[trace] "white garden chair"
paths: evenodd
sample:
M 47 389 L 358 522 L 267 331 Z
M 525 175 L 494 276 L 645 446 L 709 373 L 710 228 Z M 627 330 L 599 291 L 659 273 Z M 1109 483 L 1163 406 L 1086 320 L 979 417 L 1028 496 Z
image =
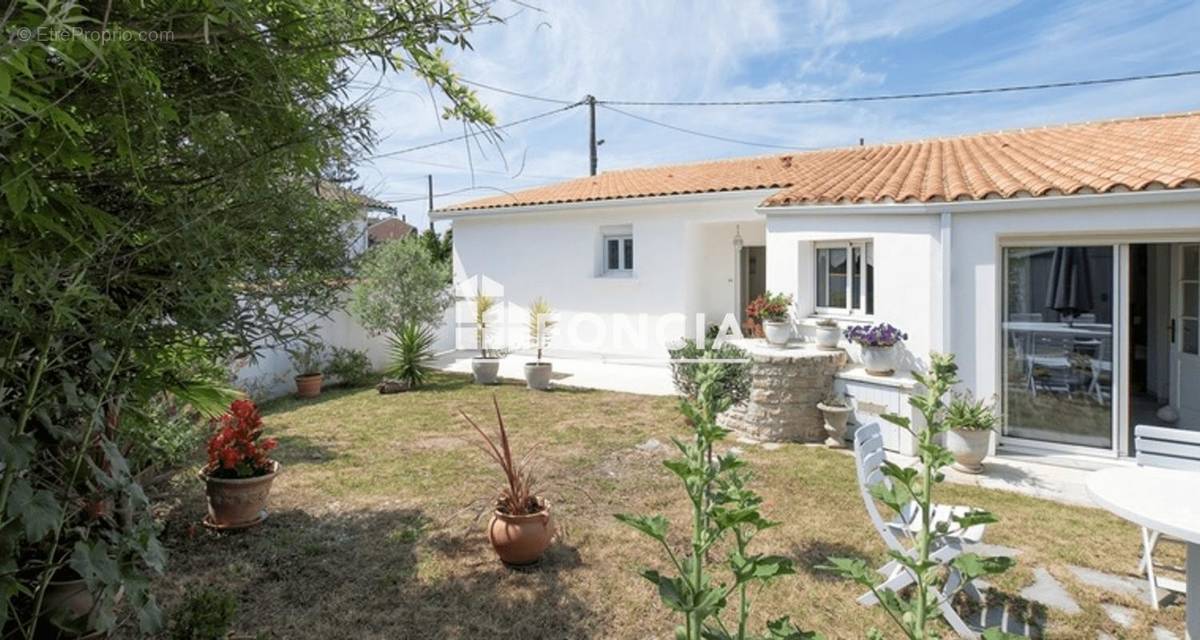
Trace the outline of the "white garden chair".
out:
M 911 556 L 916 553 L 913 537 L 919 532 L 921 524 L 920 507 L 914 502 L 910 503 L 904 512 L 891 521 L 884 521 L 870 489 L 881 482 L 890 487 L 891 481 L 883 473 L 881 468 L 886 458 L 879 423 L 872 423 L 858 428 L 854 435 L 854 449 L 859 487 L 866 509 L 875 528 L 891 551 Z M 975 525 L 963 530 L 953 523 L 952 517 L 970 512 L 970 507 L 935 505 L 931 526 L 936 528 L 939 523 L 949 523 L 950 533 L 937 539 L 931 554 L 930 559 L 945 566 L 962 553 L 964 543 L 977 543 L 982 540 L 985 524 Z M 983 601 L 977 587 L 970 583 L 963 585 L 960 573 L 951 566 L 950 575 L 942 592 L 935 594 L 944 618 L 960 637 L 974 640 L 978 637 L 964 622 L 951 605 L 952 596 L 960 587 L 967 596 L 977 602 Z M 859 597 L 858 602 L 866 607 L 878 603 L 875 591 L 889 590 L 898 591 L 912 584 L 915 578 L 903 564 L 893 560 L 876 570 L 885 578 L 874 590 Z
M 1200 432 L 1176 428 L 1169 428 L 1144 425 L 1136 425 L 1135 430 L 1136 460 L 1138 465 L 1200 472 Z M 1183 543 L 1178 540 L 1143 527 L 1142 532 L 1143 549 L 1138 571 L 1145 573 L 1149 583 L 1151 606 L 1157 610 L 1160 602 L 1159 590 L 1186 594 L 1186 586 L 1183 581 L 1157 576 L 1157 569 L 1169 567 L 1155 561 L 1153 557 L 1154 552 L 1160 542 Z M 1175 570 L 1182 570 L 1178 567 L 1169 566 Z

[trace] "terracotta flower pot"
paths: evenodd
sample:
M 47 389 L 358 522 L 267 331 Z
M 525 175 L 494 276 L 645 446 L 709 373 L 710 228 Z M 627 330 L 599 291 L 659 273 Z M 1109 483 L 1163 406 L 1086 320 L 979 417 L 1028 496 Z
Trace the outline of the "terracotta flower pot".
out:
M 982 461 L 988 456 L 990 446 L 991 430 L 973 430 L 951 429 L 945 433 L 945 441 L 946 449 L 950 451 L 956 461 L 954 468 L 965 473 L 976 474 L 983 472 Z
M 525 364 L 524 369 L 525 376 L 528 389 L 546 390 L 551 387 L 552 364 L 548 362 L 530 362 Z
M 503 563 L 511 565 L 526 565 L 538 561 L 550 543 L 555 531 L 548 502 L 542 501 L 543 509 L 536 513 L 520 516 L 509 515 L 496 510 L 488 528 L 489 539 L 493 548 Z
M 472 371 L 475 383 L 487 385 L 497 384 L 500 359 L 496 358 L 472 357 Z
M 783 347 L 790 341 L 792 328 L 790 321 L 764 321 L 762 324 L 765 337 L 768 344 L 778 347 Z
M 322 387 L 323 379 L 323 374 L 319 373 L 313 374 L 306 374 L 294 377 L 297 389 L 297 396 L 303 398 L 311 398 L 319 396 Z
M 272 483 L 282 466 L 274 460 L 271 473 L 257 477 L 228 479 L 214 477 L 202 472 L 206 485 L 206 493 L 208 500 L 208 515 L 206 521 L 210 526 L 221 529 L 240 528 L 256 525 L 266 518 L 266 508 Z
M 836 448 L 846 448 L 845 440 L 847 424 L 851 410 L 849 407 L 834 406 L 818 403 L 817 407 L 822 412 L 825 422 L 824 428 L 828 436 L 825 441 L 826 446 Z

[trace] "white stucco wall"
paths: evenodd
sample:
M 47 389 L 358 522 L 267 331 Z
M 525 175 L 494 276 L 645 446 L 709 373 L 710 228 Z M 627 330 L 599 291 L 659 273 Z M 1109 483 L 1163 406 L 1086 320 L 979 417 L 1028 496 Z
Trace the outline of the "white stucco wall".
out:
M 814 313 L 816 284 L 814 242 L 843 240 L 869 240 L 873 242 L 874 262 L 874 313 L 868 317 L 846 316 L 843 325 L 889 322 L 910 334 L 906 346 L 911 365 L 921 367 L 937 340 L 935 319 L 940 311 L 935 292 L 938 288 L 935 257 L 940 253 L 939 216 L 932 214 L 888 215 L 851 214 L 830 206 L 829 213 L 767 214 L 767 290 L 790 293 L 795 297 L 796 315 L 802 319 Z M 802 321 L 799 329 L 803 334 L 810 330 Z
M 722 296 L 732 297 L 733 254 L 732 249 L 733 223 L 741 221 L 745 238 L 749 229 L 764 222 L 753 210 L 766 194 L 760 191 L 599 203 L 582 206 L 549 206 L 515 212 L 497 211 L 453 219 L 455 280 L 483 274 L 504 286 L 504 299 L 522 308 L 540 295 L 556 310 L 557 322 L 550 351 L 601 353 L 664 358 L 664 341 L 694 333 L 694 313 L 720 310 Z M 600 253 L 604 229 L 628 225 L 634 238 L 634 272 L 631 278 L 602 276 Z M 631 328 L 644 329 L 642 341 L 628 338 Z M 472 348 L 474 344 L 460 336 L 460 348 Z M 510 333 L 517 343 L 509 347 L 522 346 L 519 331 Z M 598 332 L 598 322 L 603 321 L 608 329 Z

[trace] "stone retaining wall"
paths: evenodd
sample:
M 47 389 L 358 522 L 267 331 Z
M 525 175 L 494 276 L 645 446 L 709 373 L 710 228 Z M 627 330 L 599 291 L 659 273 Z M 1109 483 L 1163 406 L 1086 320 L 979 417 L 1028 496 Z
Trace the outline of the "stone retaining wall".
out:
M 760 340 L 737 345 L 747 350 L 752 358 L 750 396 L 746 403 L 734 407 L 717 418 L 720 425 L 761 440 L 773 441 L 821 442 L 826 438 L 821 414 L 815 405 L 833 390 L 834 375 L 848 362 L 844 351 L 820 351 L 811 346 L 774 349 L 763 346 Z

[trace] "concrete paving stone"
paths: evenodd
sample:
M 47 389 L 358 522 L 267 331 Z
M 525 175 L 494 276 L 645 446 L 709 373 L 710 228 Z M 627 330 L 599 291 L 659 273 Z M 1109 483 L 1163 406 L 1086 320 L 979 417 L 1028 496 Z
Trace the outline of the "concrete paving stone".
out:
M 1153 627 L 1153 636 L 1154 640 L 1180 640 L 1179 636 L 1170 630 L 1160 626 Z
M 1035 577 L 1034 583 L 1020 592 L 1020 596 L 1028 600 L 1034 601 L 1069 614 L 1079 614 L 1082 610 L 1079 605 L 1060 583 L 1045 568 L 1037 568 L 1034 573 Z
M 1149 588 L 1146 580 L 1126 576 L 1122 576 L 1073 565 L 1068 565 L 1068 570 L 1083 584 L 1093 587 L 1124 595 L 1132 596 L 1144 601 L 1149 601 Z
M 1123 627 L 1128 628 L 1133 626 L 1136 616 L 1136 612 L 1130 608 L 1108 603 L 1101 603 L 1102 608 L 1110 619 Z
M 1015 557 L 1023 554 L 1021 549 L 1001 545 L 984 543 L 981 542 L 964 545 L 964 551 L 970 553 L 975 553 L 984 557 Z

